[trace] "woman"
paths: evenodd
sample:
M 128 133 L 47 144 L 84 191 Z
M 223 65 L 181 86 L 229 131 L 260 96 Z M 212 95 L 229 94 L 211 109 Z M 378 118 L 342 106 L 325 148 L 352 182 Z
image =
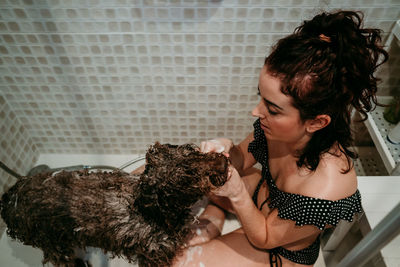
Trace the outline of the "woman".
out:
M 355 213 L 362 212 L 356 174 L 351 161 L 357 156 L 349 150 L 352 140 L 350 128 L 350 115 L 352 107 L 364 115 L 372 109 L 371 101 L 376 105 L 377 78 L 372 75 L 377 67 L 389 58 L 380 43 L 380 30 L 361 28 L 362 19 L 356 12 L 341 11 L 334 13 L 321 13 L 297 28 L 294 33 L 280 40 L 266 59 L 259 77 L 258 91 L 261 100 L 251 113 L 258 118 L 254 124 L 254 131 L 236 146 L 228 138 L 202 142 L 201 151 L 223 151 L 231 158 L 232 164 L 229 181 L 210 197 L 211 203 L 199 218 L 203 228 L 196 229 L 196 235 L 189 242 L 190 247 L 176 259 L 175 266 L 306 266 L 313 265 L 318 258 L 319 248 L 319 236 L 324 229 L 336 226 L 339 220 L 351 221 Z M 234 232 L 220 236 L 225 214 L 224 209 L 234 212 L 243 226 Z M 262 165 L 261 173 L 252 167 L 257 161 Z

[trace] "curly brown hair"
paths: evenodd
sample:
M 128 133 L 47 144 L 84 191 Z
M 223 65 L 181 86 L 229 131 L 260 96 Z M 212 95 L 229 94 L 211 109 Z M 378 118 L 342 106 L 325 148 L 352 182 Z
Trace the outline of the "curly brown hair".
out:
M 351 112 L 352 106 L 362 114 L 365 120 L 369 111 L 377 104 L 376 94 L 378 78 L 373 75 L 377 67 L 388 60 L 388 54 L 381 45 L 381 33 L 380 29 L 362 28 L 363 17 L 361 13 L 350 11 L 340 11 L 332 13 L 323 13 L 316 16 L 295 29 L 294 33 L 278 41 L 272 52 L 265 60 L 268 72 L 282 81 L 281 92 L 292 97 L 293 105 L 299 110 L 302 121 L 315 118 L 318 114 L 325 114 L 331 116 L 331 121 L 328 126 L 316 132 L 303 150 L 299 152 L 298 167 L 305 166 L 311 170 L 316 170 L 322 154 L 327 152 L 335 145 L 346 155 L 349 168 L 342 172 L 347 173 L 352 167 L 351 159 L 358 156 L 348 148 L 354 143 L 350 127 L 351 121 Z
M 196 202 L 215 188 L 223 185 L 227 178 L 229 159 L 218 153 L 201 153 L 197 147 L 189 144 L 180 146 L 156 143 L 147 151 L 145 170 L 139 177 L 122 172 L 97 172 L 79 171 L 52 173 L 41 173 L 31 177 L 23 177 L 2 196 L 0 203 L 1 215 L 7 225 L 7 233 L 11 238 L 20 240 L 23 244 L 39 248 L 45 253 L 43 263 L 50 262 L 56 266 L 75 266 L 74 252 L 75 248 L 98 247 L 114 256 L 124 256 L 129 262 L 138 261 L 140 266 L 169 266 L 174 258 L 181 250 L 190 231 L 190 225 L 194 222 L 195 218 L 191 211 Z

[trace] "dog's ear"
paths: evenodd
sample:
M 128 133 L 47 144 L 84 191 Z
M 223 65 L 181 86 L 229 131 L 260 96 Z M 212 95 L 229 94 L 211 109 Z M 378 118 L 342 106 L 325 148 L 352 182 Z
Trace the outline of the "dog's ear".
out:
M 168 161 L 169 160 L 176 156 L 178 152 L 176 151 L 178 150 L 180 146 L 176 145 L 166 144 L 160 144 L 159 142 L 155 142 L 155 144 L 150 146 L 146 153 L 146 158 L 146 162 L 152 164 L 152 160 L 156 160 L 162 162 Z M 148 161 L 147 160 L 149 158 L 150 162 Z
M 208 154 L 210 158 L 208 162 L 208 165 L 210 169 L 210 175 L 209 177 L 210 181 L 214 186 L 219 187 L 225 184 L 227 177 L 228 173 L 229 159 L 223 155 L 219 153 L 208 153 Z

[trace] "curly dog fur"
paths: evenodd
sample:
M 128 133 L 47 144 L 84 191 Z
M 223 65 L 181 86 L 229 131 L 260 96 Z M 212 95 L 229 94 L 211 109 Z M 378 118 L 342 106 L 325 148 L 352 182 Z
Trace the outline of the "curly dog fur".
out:
M 215 153 L 202 154 L 195 145 L 176 146 L 167 144 L 163 145 L 156 143 L 147 151 L 145 170 L 141 175 L 132 175 L 122 172 L 97 172 L 79 171 L 51 173 L 43 173 L 30 177 L 23 177 L 3 195 L 0 204 L 1 215 L 7 225 L 7 233 L 11 238 L 20 240 L 23 244 L 39 248 L 44 252 L 43 263 L 50 262 L 57 266 L 74 266 L 74 248 L 97 247 L 114 256 L 123 256 L 130 262 L 138 261 L 140 266 L 168 266 L 181 250 L 190 231 L 190 226 L 195 219 L 191 212 L 193 205 L 211 190 L 224 184 L 227 178 L 229 160 L 221 154 Z

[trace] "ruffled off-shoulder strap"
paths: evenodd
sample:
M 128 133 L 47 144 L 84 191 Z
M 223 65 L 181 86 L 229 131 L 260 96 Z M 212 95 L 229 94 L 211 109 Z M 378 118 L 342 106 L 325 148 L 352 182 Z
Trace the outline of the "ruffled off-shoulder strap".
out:
M 268 161 L 268 153 L 267 142 L 263 131 L 260 126 L 260 120 L 258 119 L 253 123 L 254 131 L 254 140 L 250 143 L 249 144 L 248 148 L 248 152 L 252 153 L 254 157 L 262 166 L 267 167 Z
M 278 208 L 278 216 L 283 219 L 288 219 L 294 221 L 296 225 L 300 226 L 307 225 L 313 225 L 322 230 L 328 225 L 336 226 L 340 220 L 346 220 L 350 222 L 353 221 L 353 216 L 357 213 L 362 212 L 361 197 L 360 193 L 358 190 L 352 195 L 346 198 L 334 201 L 315 198 L 273 190 L 276 194 L 280 194 L 280 196 L 271 196 L 271 200 L 269 204 L 270 208 Z

